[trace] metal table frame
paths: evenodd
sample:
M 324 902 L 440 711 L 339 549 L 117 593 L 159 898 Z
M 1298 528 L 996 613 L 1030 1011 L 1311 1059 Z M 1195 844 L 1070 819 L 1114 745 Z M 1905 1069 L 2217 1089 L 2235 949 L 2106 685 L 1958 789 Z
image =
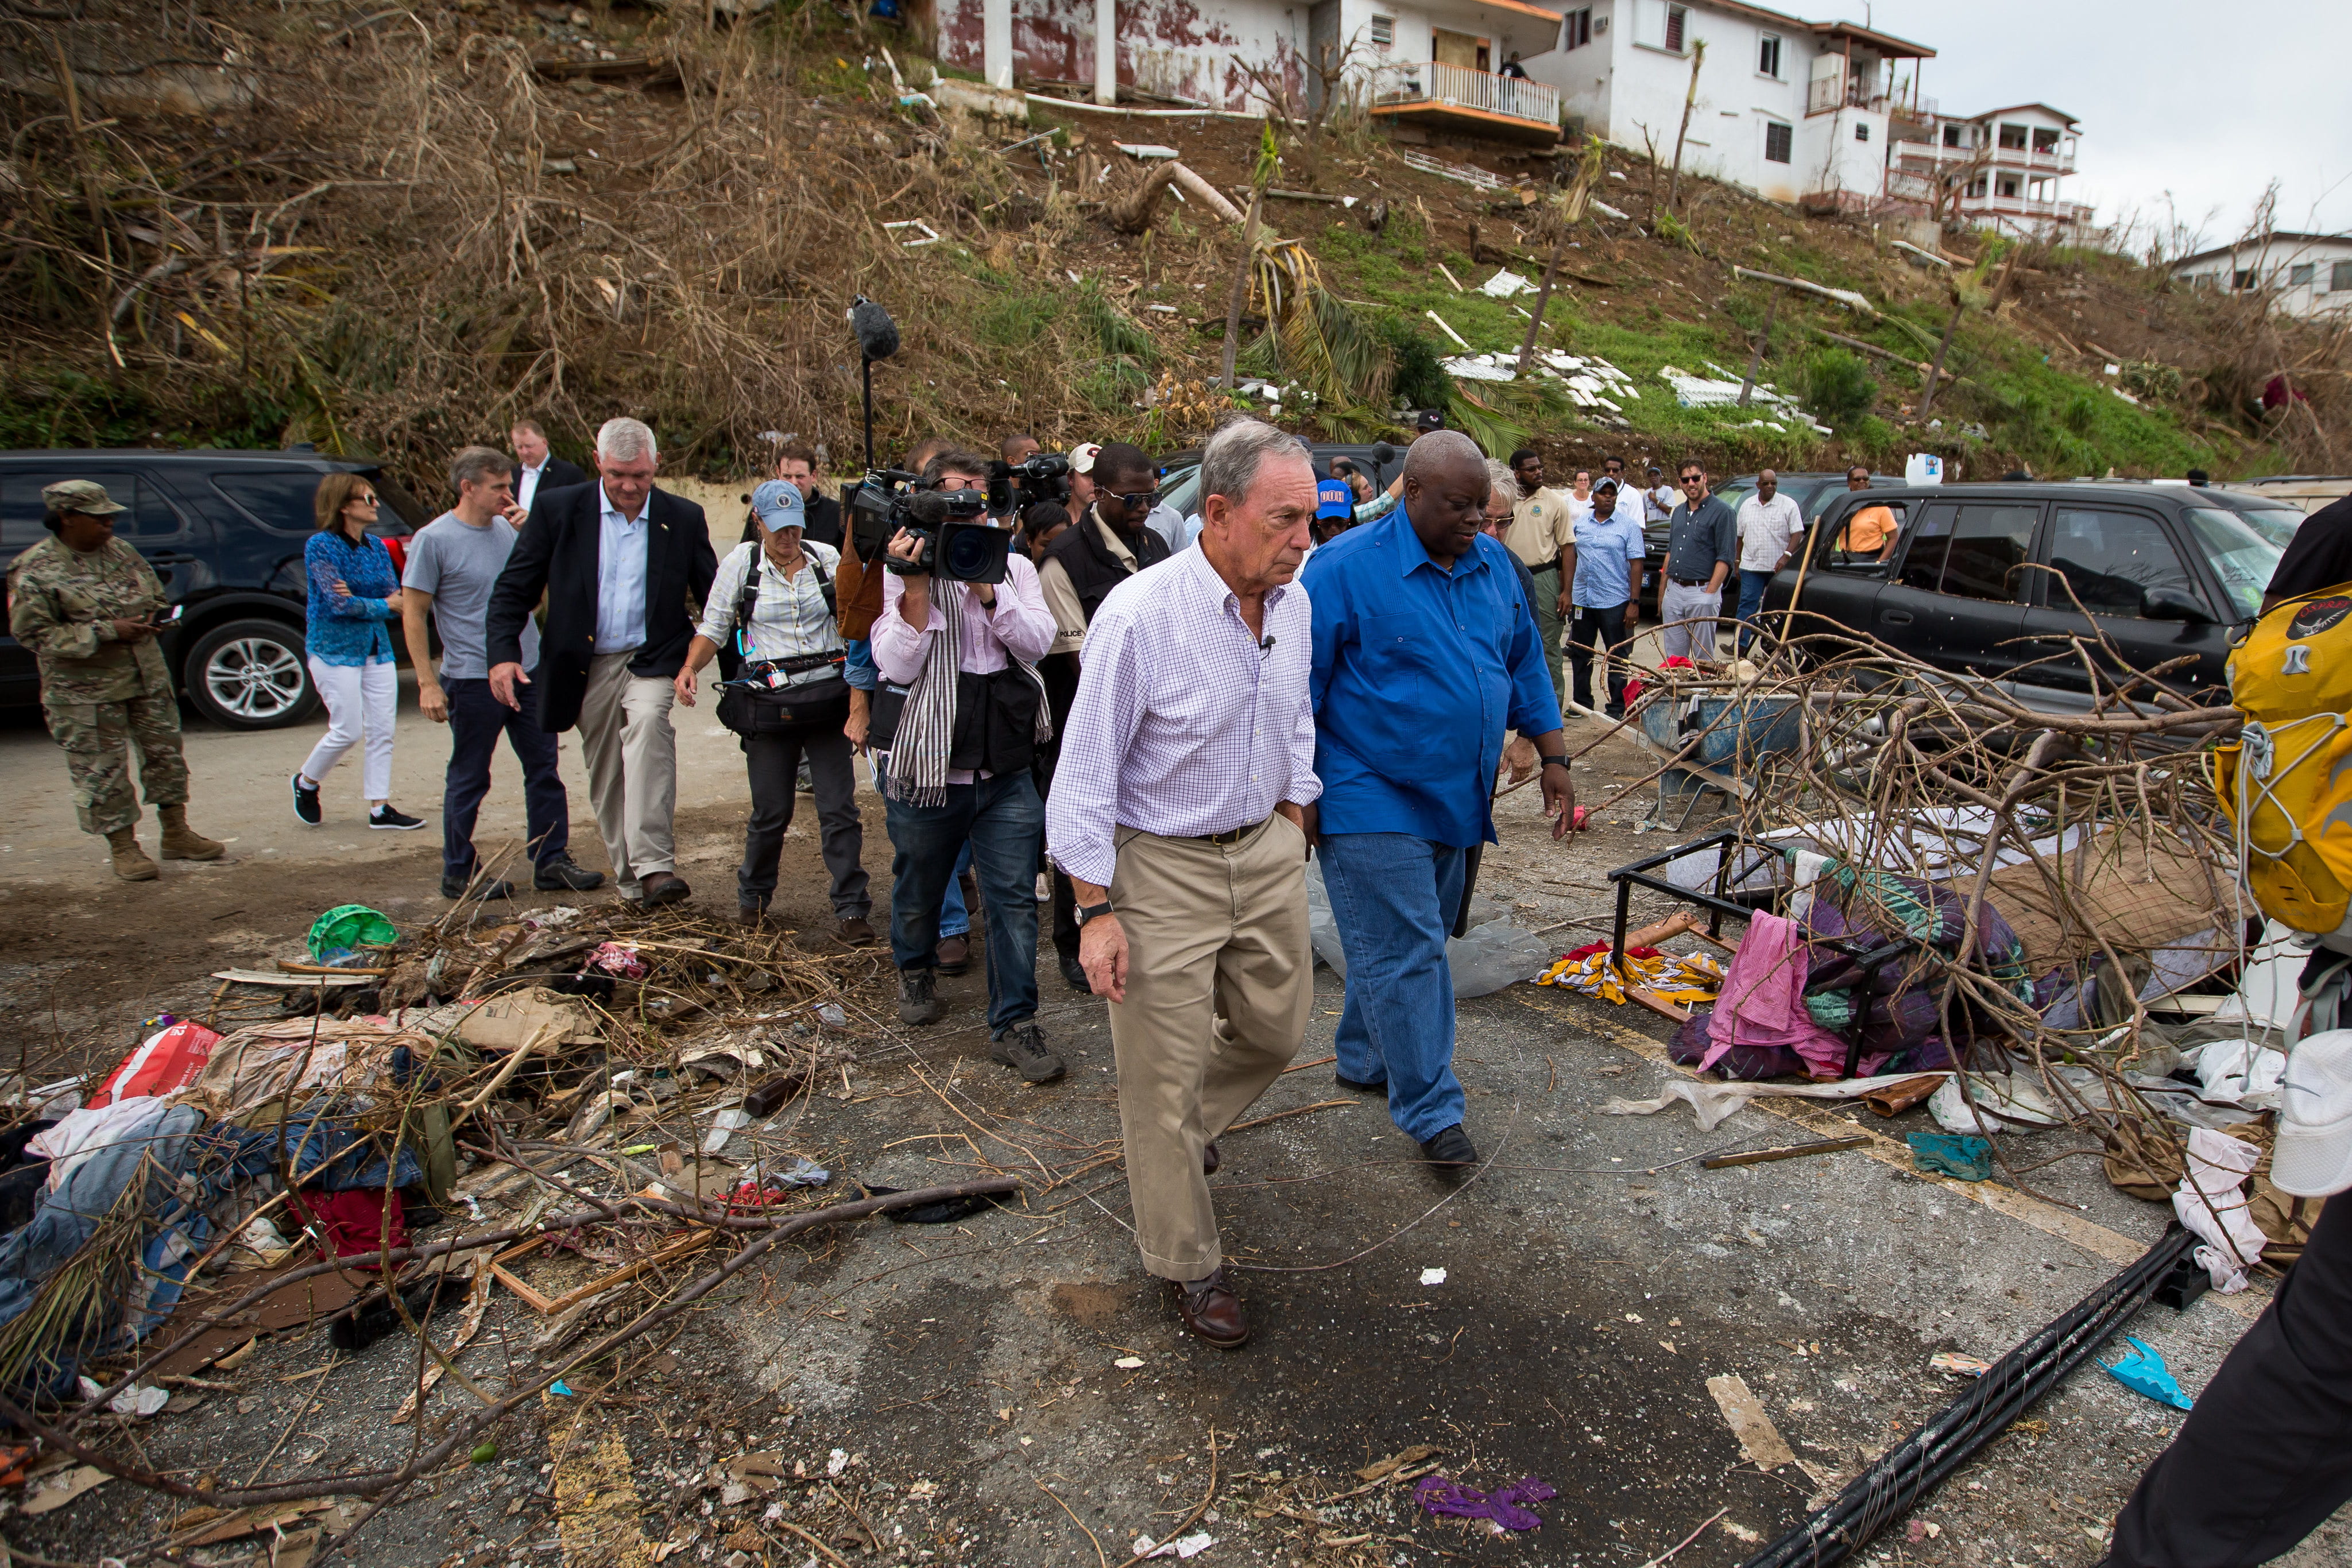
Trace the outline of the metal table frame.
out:
M 1707 911 L 1709 936 L 1719 941 L 1724 916 L 1747 920 L 1761 904 L 1737 903 L 1727 884 L 1734 851 L 1750 847 L 1777 857 L 1780 851 L 1748 839 L 1736 828 L 1703 837 L 1610 872 L 1607 877 L 1617 887 L 1611 957 L 1612 967 L 1622 975 L 1632 894 L 1636 885 Z M 1894 937 L 1865 944 L 1853 938 L 1806 937 L 1807 945 L 1836 952 L 1855 967 L 1859 977 L 1840 973 L 1807 988 L 1807 996 L 1859 984 L 1863 995 L 1848 1033 L 1845 1077 L 1856 1076 L 1868 1015 L 1868 998 L 1885 965 L 1920 948 L 1916 937 Z M 1718 851 L 1712 892 L 1694 892 L 1650 873 L 1662 865 L 1709 848 Z

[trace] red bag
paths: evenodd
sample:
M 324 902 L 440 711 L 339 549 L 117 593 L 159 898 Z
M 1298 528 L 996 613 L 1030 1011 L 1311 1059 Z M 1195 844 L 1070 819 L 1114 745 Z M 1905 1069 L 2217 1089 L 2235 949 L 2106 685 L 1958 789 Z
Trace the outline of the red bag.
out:
M 121 1061 L 87 1103 L 91 1108 L 103 1107 L 116 1101 L 168 1094 L 191 1085 L 200 1075 L 221 1036 L 200 1024 L 181 1019 L 151 1035 Z

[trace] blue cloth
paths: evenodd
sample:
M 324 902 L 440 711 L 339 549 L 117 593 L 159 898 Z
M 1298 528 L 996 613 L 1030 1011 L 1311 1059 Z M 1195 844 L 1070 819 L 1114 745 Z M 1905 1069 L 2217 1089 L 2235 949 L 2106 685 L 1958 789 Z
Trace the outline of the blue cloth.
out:
M 340 528 L 315 532 L 305 544 L 304 556 L 308 591 L 306 606 L 306 642 L 308 653 L 332 666 L 356 666 L 394 660 L 394 652 L 386 623 L 398 614 L 388 601 L 401 584 L 384 542 L 371 534 L 356 546 Z M 349 596 L 337 596 L 331 585 L 340 580 L 349 590 Z
M 1766 589 L 1775 573 L 1765 570 L 1753 570 L 1742 568 L 1739 573 L 1738 619 L 1739 622 L 1738 644 L 1740 651 L 1745 651 L 1755 634 Z
M 598 570 L 598 608 L 593 652 L 599 654 L 634 650 L 644 645 L 646 635 L 650 499 L 633 522 L 623 517 L 598 485 L 601 517 Z
M 1338 1073 L 1356 1082 L 1387 1082 L 1392 1121 L 1405 1133 L 1422 1143 L 1464 1120 L 1465 1096 L 1453 1070 L 1455 1017 L 1446 940 L 1461 900 L 1468 852 L 1401 833 L 1324 833 L 1316 849 L 1348 966 L 1345 1003 L 1337 1035 Z
M 1604 610 L 1622 605 L 1632 598 L 1630 569 L 1644 561 L 1647 545 L 1641 524 L 1621 510 L 1605 519 L 1586 518 L 1575 525 L 1576 568 L 1571 591 L 1572 605 Z
M 953 882 L 958 847 L 967 841 L 984 902 L 990 1022 L 992 1038 L 1034 1017 L 1037 1008 L 1035 875 L 1043 843 L 1044 808 L 1028 768 L 948 786 L 940 806 L 919 806 L 895 798 L 886 799 L 887 829 L 894 847 L 891 934 L 894 964 L 902 970 L 933 967 L 946 884 Z
M 1301 577 L 1312 604 L 1312 693 L 1317 729 L 1316 771 L 1325 785 L 1319 805 L 1323 833 L 1403 833 L 1457 847 L 1495 841 L 1490 802 L 1506 727 L 1532 737 L 1560 729 L 1561 718 L 1540 636 L 1501 542 L 1481 533 L 1448 572 L 1435 566 L 1402 511 L 1342 533 L 1318 549 Z
M 558 768 L 558 737 L 539 725 L 540 686 L 535 683 L 517 685 L 518 708 L 509 708 L 491 695 L 487 679 L 468 677 L 444 678 L 452 748 L 445 779 L 445 877 L 469 878 L 478 863 L 472 839 L 480 807 L 490 788 L 492 764 L 499 737 L 504 735 L 521 767 L 528 825 L 526 854 L 534 866 L 543 866 L 568 854 L 568 796 Z
M 971 847 L 968 840 L 961 850 L 942 896 L 939 929 L 940 937 L 968 936 L 971 928 L 969 910 L 962 893 L 961 878 L 971 864 Z
M 870 641 L 864 638 L 845 639 L 845 661 L 844 678 L 850 687 L 871 694 L 877 691 L 879 685 L 878 673 L 873 660 Z

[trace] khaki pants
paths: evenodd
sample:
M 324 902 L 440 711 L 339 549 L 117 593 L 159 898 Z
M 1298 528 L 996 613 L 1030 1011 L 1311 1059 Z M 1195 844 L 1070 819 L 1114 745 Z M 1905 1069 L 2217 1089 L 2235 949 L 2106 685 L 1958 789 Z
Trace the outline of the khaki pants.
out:
M 635 653 L 625 652 L 593 656 L 578 726 L 593 810 L 617 886 L 625 898 L 638 898 L 640 878 L 650 873 L 676 872 L 673 823 L 676 792 L 676 741 L 669 716 L 676 693 L 668 679 L 633 676 L 627 668 Z
M 1301 1044 L 1313 994 L 1302 834 L 1279 815 L 1238 845 L 1223 846 L 1118 829 L 1112 899 L 1130 945 L 1125 999 L 1109 1007 L 1130 1197 L 1141 1261 L 1153 1275 L 1187 1281 L 1203 1279 L 1222 1264 L 1223 1253 L 1201 1154 L 1274 1082 Z

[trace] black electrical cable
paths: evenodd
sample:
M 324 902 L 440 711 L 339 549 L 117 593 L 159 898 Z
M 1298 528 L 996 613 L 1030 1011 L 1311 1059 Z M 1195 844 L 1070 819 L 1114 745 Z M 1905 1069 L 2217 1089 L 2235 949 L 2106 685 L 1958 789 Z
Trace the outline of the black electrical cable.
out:
M 1889 1524 L 1916 1505 L 2129 1322 L 2196 1242 L 2195 1236 L 2175 1224 L 2143 1257 L 2001 1358 L 1959 1398 L 1884 1456 L 1829 1503 L 1743 1563 L 1742 1568 L 1827 1568 L 1851 1558 Z

